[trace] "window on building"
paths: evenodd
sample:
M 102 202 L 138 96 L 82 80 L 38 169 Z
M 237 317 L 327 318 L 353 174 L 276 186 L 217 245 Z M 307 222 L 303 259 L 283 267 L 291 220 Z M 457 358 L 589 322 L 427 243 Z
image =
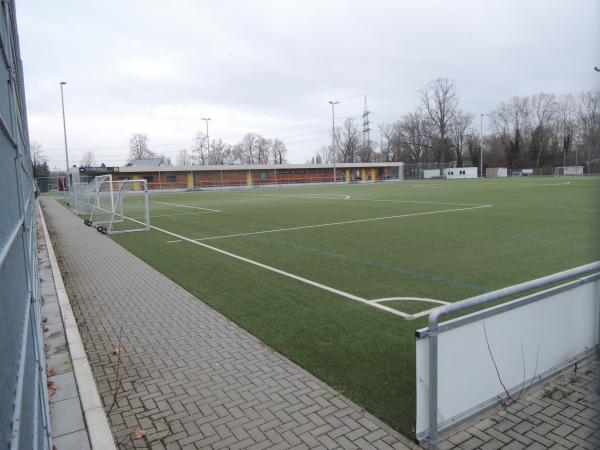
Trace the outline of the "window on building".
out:
M 146 177 L 142 177 L 147 180 L 148 183 L 150 183 L 154 181 L 153 178 L 155 177 L 151 176 L 144 176 Z
M 262 171 L 260 174 L 260 179 L 264 181 L 268 180 L 267 179 L 267 173 L 266 171 Z
M 167 175 L 167 181 L 170 182 L 175 182 L 176 180 L 176 176 L 174 175 Z

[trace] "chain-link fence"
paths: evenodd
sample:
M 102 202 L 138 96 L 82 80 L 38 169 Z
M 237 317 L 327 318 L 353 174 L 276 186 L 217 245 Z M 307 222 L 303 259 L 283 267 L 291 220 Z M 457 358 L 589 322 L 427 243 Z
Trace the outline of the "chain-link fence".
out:
M 0 189 L 2 195 L 0 206 L 0 304 L 2 308 L 0 320 L 0 447 L 12 449 L 51 449 L 44 348 L 42 334 L 40 294 L 38 275 L 36 237 L 36 206 L 34 182 L 28 135 L 23 80 L 13 0 L 1 2 L 2 12 L 0 19 L 0 56 L 3 60 L 0 70 L 3 79 L 8 82 L 0 95 Z

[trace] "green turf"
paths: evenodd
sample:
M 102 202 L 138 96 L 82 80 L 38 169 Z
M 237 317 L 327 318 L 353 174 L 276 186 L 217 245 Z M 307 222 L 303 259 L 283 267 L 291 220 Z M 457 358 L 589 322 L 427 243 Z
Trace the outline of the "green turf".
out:
M 372 185 L 348 185 L 151 195 L 151 225 L 194 239 L 394 216 L 400 217 L 205 240 L 206 244 L 368 300 L 386 297 L 417 297 L 455 301 L 600 259 L 597 237 L 600 178 L 556 178 L 482 180 L 414 181 Z M 114 239 L 189 291 L 407 436 L 413 436 L 415 405 L 415 330 L 425 325 L 426 319 L 409 320 L 188 242 L 166 243 L 177 238 L 155 231 L 114 235 Z M 410 314 L 436 306 L 430 303 L 390 301 L 386 305 Z M 141 212 L 136 199 L 126 201 L 125 214 L 138 217 Z M 493 205 L 489 207 L 431 214 L 432 212 L 474 207 L 455 204 Z M 215 209 L 221 212 L 197 210 L 185 206 Z

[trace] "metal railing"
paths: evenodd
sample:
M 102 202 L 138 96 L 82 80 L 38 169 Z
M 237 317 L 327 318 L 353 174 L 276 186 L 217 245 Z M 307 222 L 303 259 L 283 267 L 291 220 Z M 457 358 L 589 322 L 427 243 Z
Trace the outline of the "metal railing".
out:
M 42 332 L 40 293 L 37 259 L 36 210 L 35 187 L 28 135 L 21 62 L 20 58 L 14 4 L 13 0 L 1 2 L 0 27 L 0 71 L 8 86 L 0 95 L 0 173 L 2 200 L 0 204 L 0 303 L 2 310 L 0 317 L 0 410 L 0 447 L 12 449 L 51 449 L 51 444 L 44 347 Z
M 444 324 L 440 325 L 440 320 L 447 315 L 499 301 L 508 297 L 554 284 L 572 278 L 600 271 L 600 261 L 568 270 L 487 293 L 458 302 L 442 306 L 435 309 L 428 315 L 428 328 L 417 332 L 417 337 L 422 338 L 426 336 L 429 338 L 428 351 L 428 381 L 429 385 L 428 412 L 428 418 L 429 428 L 426 440 L 429 449 L 436 449 L 438 440 L 438 338 Z M 600 315 L 598 321 L 598 331 L 596 351 L 600 359 Z M 486 312 L 485 310 L 467 317 L 463 320 L 473 320 Z M 452 327 L 457 326 L 457 322 L 449 322 L 446 327 Z M 502 311 L 499 309 L 496 313 Z

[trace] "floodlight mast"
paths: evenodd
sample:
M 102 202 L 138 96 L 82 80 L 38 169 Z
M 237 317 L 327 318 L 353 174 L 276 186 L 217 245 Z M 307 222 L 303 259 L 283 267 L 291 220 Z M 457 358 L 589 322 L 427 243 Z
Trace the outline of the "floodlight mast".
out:
M 329 101 L 329 102 L 332 106 L 332 143 L 333 165 L 333 174 L 334 184 L 338 183 L 337 182 L 336 165 L 336 161 L 337 157 L 335 147 L 336 142 L 335 137 L 335 113 L 334 111 L 335 105 L 341 103 L 338 101 Z
M 484 175 L 483 172 L 483 136 L 482 132 L 483 126 L 483 118 L 485 114 L 481 112 L 480 117 L 480 176 L 482 179 Z
M 206 122 L 207 146 L 207 159 L 209 159 L 210 147 L 209 131 L 209 127 L 208 122 L 212 119 L 210 118 L 202 118 L 200 119 Z
M 63 86 L 67 84 L 67 82 L 61 81 L 60 83 L 61 97 L 62 111 L 63 121 L 64 143 L 65 148 L 66 166 L 67 190 L 67 191 L 71 192 L 71 185 L 69 171 L 69 162 L 68 153 L 67 138 L 66 125 L 65 114 L 64 99 Z

